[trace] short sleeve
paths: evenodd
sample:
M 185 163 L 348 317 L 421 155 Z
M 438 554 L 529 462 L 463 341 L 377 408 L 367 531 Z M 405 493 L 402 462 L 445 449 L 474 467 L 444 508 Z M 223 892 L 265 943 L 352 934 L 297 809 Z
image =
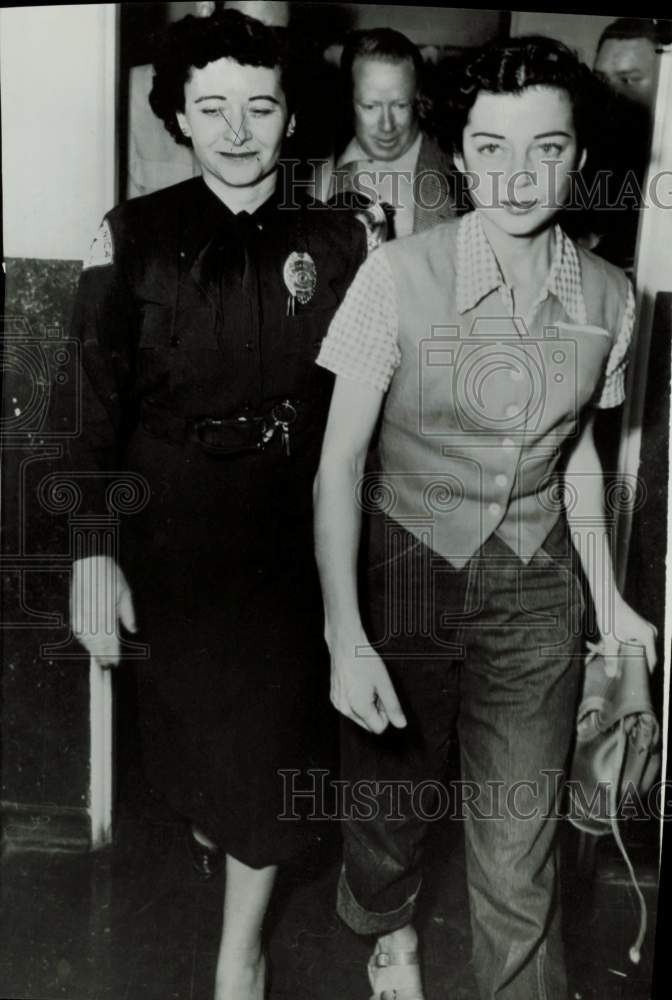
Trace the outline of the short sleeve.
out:
M 600 391 L 595 400 L 595 406 L 601 409 L 613 408 L 622 404 L 625 398 L 625 376 L 628 360 L 628 353 L 634 328 L 635 316 L 635 301 L 631 283 L 628 280 L 628 288 L 627 299 L 620 330 L 609 355 Z
M 111 265 L 114 263 L 114 245 L 112 232 L 108 221 L 106 217 L 102 222 L 91 245 L 88 256 L 83 263 L 83 270 L 90 268 Z
M 398 343 L 398 322 L 395 287 L 387 259 L 383 250 L 375 250 L 360 268 L 332 322 L 322 344 L 316 363 L 337 375 L 368 384 L 385 392 L 401 359 Z

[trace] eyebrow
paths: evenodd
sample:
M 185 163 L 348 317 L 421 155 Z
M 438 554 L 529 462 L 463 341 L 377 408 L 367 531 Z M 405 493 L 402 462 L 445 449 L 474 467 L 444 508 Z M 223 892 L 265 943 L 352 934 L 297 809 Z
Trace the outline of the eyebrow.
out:
M 533 139 L 539 139 L 554 136 L 564 136 L 568 138 L 574 138 L 571 134 L 563 130 L 554 130 L 547 132 L 541 133 L 534 135 Z M 475 132 L 470 134 L 472 138 L 481 137 L 487 137 L 502 140 L 506 140 L 506 136 L 498 134 L 486 132 Z
M 249 98 L 250 101 L 259 100 L 266 100 L 280 106 L 280 101 L 272 95 L 261 94 L 259 95 L 254 95 Z M 198 103 L 209 100 L 228 100 L 225 95 L 214 94 L 210 95 L 205 95 L 195 99 L 194 103 Z

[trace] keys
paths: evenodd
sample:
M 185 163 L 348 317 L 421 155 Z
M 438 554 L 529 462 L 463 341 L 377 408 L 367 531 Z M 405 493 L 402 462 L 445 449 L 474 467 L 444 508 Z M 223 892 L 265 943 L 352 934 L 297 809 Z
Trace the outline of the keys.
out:
M 291 453 L 290 446 L 289 425 L 286 422 L 279 425 L 282 427 L 282 443 L 285 450 L 286 455 L 289 457 Z
M 282 446 L 284 448 L 285 454 L 289 457 L 291 453 L 290 436 L 290 426 L 296 419 L 298 412 L 290 400 L 286 399 L 280 403 L 275 405 L 271 411 L 271 418 L 275 429 L 280 429 Z

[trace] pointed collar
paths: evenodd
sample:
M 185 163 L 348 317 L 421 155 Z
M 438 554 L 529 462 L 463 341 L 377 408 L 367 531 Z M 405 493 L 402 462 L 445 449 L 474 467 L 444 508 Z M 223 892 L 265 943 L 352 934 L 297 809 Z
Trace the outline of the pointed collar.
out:
M 402 155 L 395 160 L 388 161 L 378 160 L 366 153 L 356 137 L 353 138 L 339 157 L 336 165 L 338 169 L 343 169 L 353 163 L 363 166 L 367 164 L 372 165 L 381 172 L 392 171 L 401 172 L 407 170 L 411 172 L 415 170 L 424 136 L 420 129 L 414 141 Z
M 494 253 L 487 238 L 478 211 L 472 211 L 460 220 L 457 238 L 457 279 L 456 296 L 458 312 L 463 313 L 473 308 L 492 291 L 506 287 L 506 283 Z M 586 308 L 582 288 L 581 269 L 576 246 L 557 224 L 554 231 L 555 239 L 555 252 L 549 273 L 535 305 L 544 300 L 548 294 L 553 294 L 576 323 L 587 324 Z

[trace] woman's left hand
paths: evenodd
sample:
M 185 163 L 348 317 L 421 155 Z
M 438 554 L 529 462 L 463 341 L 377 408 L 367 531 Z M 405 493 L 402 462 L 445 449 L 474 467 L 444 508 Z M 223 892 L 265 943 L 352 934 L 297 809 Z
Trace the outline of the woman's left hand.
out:
M 605 631 L 601 630 L 600 651 L 605 655 L 617 655 L 619 643 L 637 643 L 644 647 L 649 671 L 653 671 L 657 661 L 655 642 L 658 630 L 654 625 L 643 618 L 618 595 L 615 602 L 612 629 Z

